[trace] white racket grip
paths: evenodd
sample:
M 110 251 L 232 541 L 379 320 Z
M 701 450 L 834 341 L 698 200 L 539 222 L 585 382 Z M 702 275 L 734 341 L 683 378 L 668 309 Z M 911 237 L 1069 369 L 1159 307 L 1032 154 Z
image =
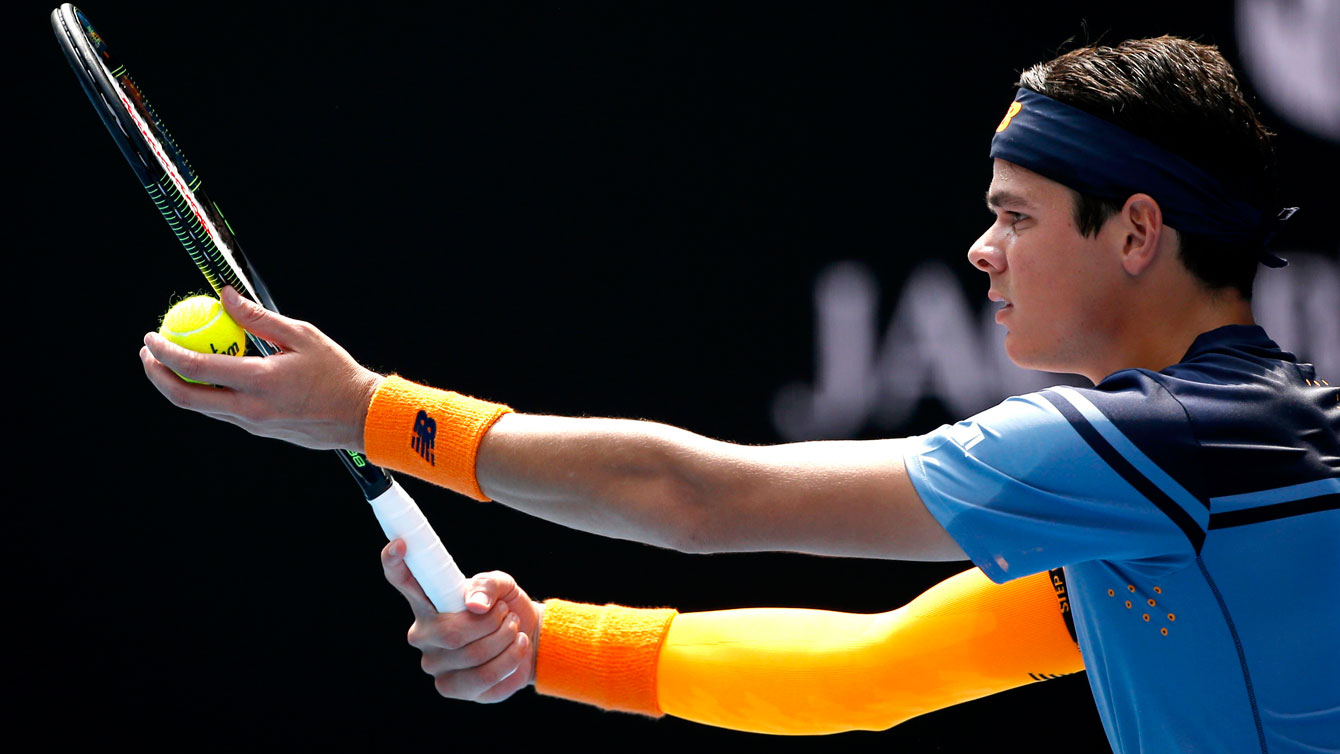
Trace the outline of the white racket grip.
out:
M 466 579 L 414 501 L 393 479 L 387 490 L 369 502 L 388 540 L 399 538 L 406 542 L 406 564 L 438 612 L 462 612 L 465 608 Z

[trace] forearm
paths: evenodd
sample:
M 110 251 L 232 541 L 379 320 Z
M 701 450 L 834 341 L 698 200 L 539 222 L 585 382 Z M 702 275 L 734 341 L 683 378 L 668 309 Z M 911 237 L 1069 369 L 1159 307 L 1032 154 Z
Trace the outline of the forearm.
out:
M 725 542 L 739 540 L 721 527 L 746 531 L 752 528 L 741 506 L 748 498 L 733 491 L 739 484 L 737 453 L 746 449 L 654 422 L 611 419 L 574 418 L 508 413 L 506 409 L 392 377 L 379 388 L 368 411 L 365 433 L 370 460 L 438 483 L 478 499 L 490 499 L 541 518 L 585 531 L 689 551 L 709 549 L 703 533 L 711 530 Z M 421 443 L 421 430 L 432 434 L 428 452 Z
M 922 505 L 903 467 L 900 440 L 799 443 L 759 447 L 725 443 L 661 424 L 642 421 L 570 418 L 504 413 L 510 409 L 390 378 L 378 390 L 366 417 L 366 443 L 371 461 L 445 485 L 479 499 L 493 499 L 544 519 L 591 532 L 694 552 L 785 550 L 818 554 L 932 560 L 964 559 L 962 552 Z M 424 426 L 433 430 L 434 444 L 452 450 L 434 455 L 422 451 Z
M 724 444 L 658 423 L 625 420 L 570 418 L 512 413 L 509 408 L 390 377 L 378 388 L 367 411 L 364 439 L 370 461 L 434 482 L 480 500 L 494 500 L 536 516 L 586 531 L 680 549 L 690 549 L 707 500 L 721 497 L 711 489 L 702 468 L 710 466 Z
M 483 439 L 476 467 L 478 481 L 489 497 L 530 514 L 583 530 L 697 553 L 784 550 L 818 554 L 956 561 L 965 557 L 924 508 L 903 472 L 899 441 L 813 442 L 768 446 L 744 446 L 714 440 L 677 428 L 644 421 L 568 418 L 513 414 L 500 419 Z
M 698 537 L 710 515 L 728 505 L 711 466 L 726 463 L 721 443 L 681 429 L 646 421 L 511 414 L 499 420 L 483 439 L 476 463 L 476 478 L 487 497 L 526 513 L 584 531 L 688 551 L 702 549 Z
M 541 632 L 535 684 L 540 692 L 628 711 L 671 715 L 732 729 L 781 734 L 813 734 L 890 727 L 911 717 L 996 692 L 1083 669 L 1079 653 L 1068 632 L 1047 573 L 996 586 L 974 568 L 935 587 L 900 610 L 873 616 L 806 610 L 761 609 L 666 615 L 667 611 L 634 611 L 551 602 Z M 665 629 L 649 637 L 648 630 L 660 625 Z M 655 657 L 654 671 L 648 669 L 647 657 Z

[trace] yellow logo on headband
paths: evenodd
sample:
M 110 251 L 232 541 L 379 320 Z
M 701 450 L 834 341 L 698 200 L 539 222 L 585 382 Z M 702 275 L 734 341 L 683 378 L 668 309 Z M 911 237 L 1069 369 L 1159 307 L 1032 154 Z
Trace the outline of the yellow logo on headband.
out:
M 1006 114 L 996 130 L 997 133 L 1003 132 L 1010 124 L 1013 117 L 1021 111 L 1023 105 L 1018 101 L 1014 101 L 1010 106 Z

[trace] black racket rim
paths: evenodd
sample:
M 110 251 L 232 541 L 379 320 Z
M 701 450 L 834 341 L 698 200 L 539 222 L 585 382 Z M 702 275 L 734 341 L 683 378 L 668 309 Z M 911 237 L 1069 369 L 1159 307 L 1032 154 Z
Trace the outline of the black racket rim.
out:
M 199 177 L 123 64 L 113 57 L 104 39 L 78 7 L 66 2 L 52 11 L 50 21 L 60 46 L 91 104 L 159 211 L 217 294 L 226 284 L 270 310 L 278 312 L 270 291 L 241 247 L 225 217 L 205 191 Z M 392 483 L 391 476 L 356 451 L 339 449 L 335 451 L 370 500 L 386 491 Z M 247 333 L 255 350 L 265 356 L 280 351 L 274 344 Z

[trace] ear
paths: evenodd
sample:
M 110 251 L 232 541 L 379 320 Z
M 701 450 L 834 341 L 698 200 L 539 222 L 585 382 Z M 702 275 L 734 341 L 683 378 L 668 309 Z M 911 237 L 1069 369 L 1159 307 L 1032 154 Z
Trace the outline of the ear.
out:
M 1123 234 L 1120 251 L 1123 268 L 1130 276 L 1139 276 L 1152 264 L 1158 255 L 1164 229 L 1161 210 L 1157 202 L 1148 194 L 1138 193 L 1130 196 L 1122 208 L 1118 226 Z

